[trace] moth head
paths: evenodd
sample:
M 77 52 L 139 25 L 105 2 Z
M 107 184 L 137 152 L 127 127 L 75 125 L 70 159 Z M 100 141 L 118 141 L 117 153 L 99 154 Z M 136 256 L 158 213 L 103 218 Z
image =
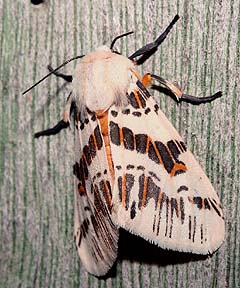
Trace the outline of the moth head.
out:
M 95 51 L 91 52 L 81 59 L 80 63 L 77 66 L 73 76 L 73 93 L 76 104 L 80 112 L 87 108 L 91 111 L 96 111 L 101 110 L 106 111 L 113 105 L 120 107 L 124 107 L 128 104 L 127 93 L 132 82 L 133 83 L 137 83 L 132 72 L 135 68 L 135 63 L 124 56 L 111 50 L 112 47 L 108 48 L 107 46 L 100 46 Z

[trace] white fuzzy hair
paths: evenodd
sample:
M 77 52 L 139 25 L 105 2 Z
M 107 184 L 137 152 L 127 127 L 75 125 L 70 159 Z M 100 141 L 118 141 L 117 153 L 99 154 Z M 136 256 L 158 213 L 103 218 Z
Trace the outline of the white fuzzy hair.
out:
M 135 70 L 135 66 L 133 62 L 124 56 L 113 53 L 107 46 L 101 46 L 95 51 L 90 53 L 83 57 L 80 63 L 77 67 L 73 75 L 73 96 L 79 111 L 83 113 L 86 107 L 91 111 L 106 110 L 112 105 L 123 106 L 127 105 L 127 100 L 126 93 L 131 83 L 136 82 L 136 78 L 132 71 Z

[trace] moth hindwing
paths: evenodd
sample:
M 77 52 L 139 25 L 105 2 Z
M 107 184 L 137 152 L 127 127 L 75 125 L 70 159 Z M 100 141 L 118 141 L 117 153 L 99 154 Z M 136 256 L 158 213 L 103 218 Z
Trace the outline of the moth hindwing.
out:
M 175 95 L 177 100 L 199 103 L 209 102 L 221 96 L 221 91 L 209 97 L 199 98 L 185 94 L 175 85 L 157 75 L 147 73 L 142 78 L 135 67 L 155 52 L 179 17 L 177 15 L 164 32 L 153 42 L 146 45 L 127 58 L 112 50 L 117 37 L 113 42 L 110 49 L 103 46 L 83 57 L 77 67 L 73 75 L 63 75 L 50 67 L 50 72 L 73 84 L 73 90 L 68 99 L 62 120 L 52 128 L 35 134 L 36 137 L 55 134 L 69 126 L 69 118 L 73 113 L 75 128 L 75 162 L 74 166 L 75 184 L 75 224 L 74 232 L 76 245 L 81 259 L 87 270 L 94 275 L 104 275 L 112 266 L 117 256 L 119 229 L 121 227 L 164 248 L 201 254 L 213 253 L 220 246 L 224 238 L 224 217 L 218 196 L 205 174 L 175 129 L 165 116 L 147 89 L 154 79 Z M 131 33 L 124 33 L 121 37 Z

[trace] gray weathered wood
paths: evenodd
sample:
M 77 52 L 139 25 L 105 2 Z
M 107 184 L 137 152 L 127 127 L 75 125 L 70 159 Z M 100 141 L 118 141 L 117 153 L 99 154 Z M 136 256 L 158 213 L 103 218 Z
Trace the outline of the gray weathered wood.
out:
M 240 75 L 240 0 L 191 1 L 187 0 L 160 1 L 94 0 L 87 1 L 65 0 L 47 0 L 42 5 L 34 6 L 27 0 L 0 0 L 0 95 L 1 99 L 0 114 L 0 287 L 240 287 L 239 239 L 240 235 L 239 193 L 240 167 Z M 133 29 L 134 34 L 117 42 L 118 49 L 125 55 L 129 55 L 143 44 L 155 38 L 167 25 L 177 12 L 181 19 L 153 58 L 148 60 L 140 71 L 158 74 L 169 80 L 176 79 L 189 93 L 204 96 L 222 89 L 224 96 L 212 103 L 200 106 L 179 105 L 163 94 L 153 93 L 163 110 L 186 141 L 212 181 L 221 198 L 226 220 L 226 240 L 217 253 L 205 260 L 192 258 L 156 249 L 136 238 L 122 237 L 120 259 L 117 263 L 115 276 L 100 280 L 88 274 L 81 265 L 73 243 L 73 178 L 72 174 L 73 154 L 73 131 L 67 130 L 54 137 L 34 140 L 32 133 L 54 125 L 61 117 L 65 101 L 71 87 L 52 76 L 23 97 L 20 93 L 47 73 L 46 65 L 50 63 L 55 67 L 70 57 L 88 52 L 103 43 L 109 45 L 115 36 Z M 75 64 L 70 64 L 62 70 L 71 73 Z M 140 250 L 133 249 L 136 242 Z M 149 259 L 147 251 L 153 254 Z

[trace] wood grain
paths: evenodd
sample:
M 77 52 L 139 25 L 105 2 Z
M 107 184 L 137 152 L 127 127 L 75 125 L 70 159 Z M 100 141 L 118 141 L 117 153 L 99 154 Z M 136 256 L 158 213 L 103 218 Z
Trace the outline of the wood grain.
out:
M 191 1 L 187 0 L 160 1 L 94 0 L 85 1 L 69 0 L 46 0 L 42 5 L 34 6 L 27 0 L 0 0 L 0 98 L 0 260 L 0 287 L 240 287 L 240 257 L 239 253 L 240 221 L 239 207 L 240 173 L 240 35 L 240 0 Z M 112 39 L 118 34 L 133 30 L 134 34 L 117 42 L 116 47 L 125 55 L 129 55 L 144 44 L 154 39 L 168 24 L 177 12 L 182 17 L 154 57 L 150 59 L 140 68 L 140 72 L 152 72 L 169 80 L 176 79 L 188 94 L 204 96 L 222 89 L 224 96 L 210 104 L 195 106 L 184 104 L 179 105 L 164 94 L 153 92 L 162 109 L 183 137 L 207 173 L 221 198 L 226 220 L 226 239 L 220 250 L 208 259 L 164 251 L 138 238 L 125 233 L 121 234 L 119 259 L 110 276 L 105 279 L 98 279 L 88 274 L 81 265 L 73 241 L 73 130 L 66 130 L 56 136 L 37 140 L 33 138 L 33 133 L 52 126 L 61 120 L 64 104 L 72 87 L 52 76 L 23 97 L 20 93 L 47 73 L 46 66 L 50 63 L 55 67 L 70 57 L 86 53 L 103 44 L 110 45 Z M 64 67 L 63 72 L 72 73 L 75 63 Z

